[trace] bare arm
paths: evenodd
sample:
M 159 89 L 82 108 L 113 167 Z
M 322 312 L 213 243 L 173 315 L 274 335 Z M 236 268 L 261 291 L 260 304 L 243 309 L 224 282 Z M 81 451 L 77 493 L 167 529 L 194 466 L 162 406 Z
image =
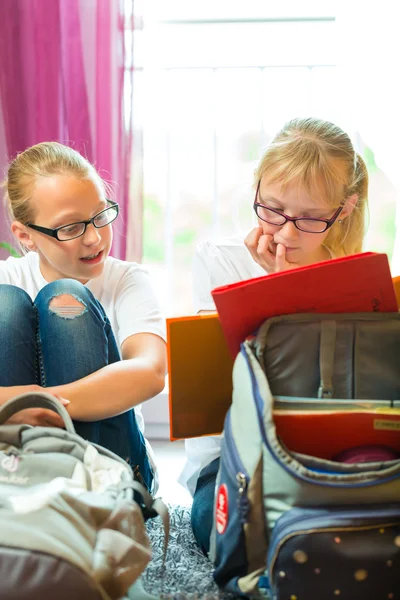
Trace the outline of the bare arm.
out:
M 104 367 L 93 374 L 71 383 L 46 389 L 46 391 L 68 399 L 70 403 L 67 408 L 69 413 L 73 419 L 88 421 L 98 420 L 117 415 L 154 396 L 161 392 L 165 384 L 166 364 L 166 345 L 163 339 L 155 334 L 147 333 L 141 333 L 130 336 L 122 344 L 122 360 Z

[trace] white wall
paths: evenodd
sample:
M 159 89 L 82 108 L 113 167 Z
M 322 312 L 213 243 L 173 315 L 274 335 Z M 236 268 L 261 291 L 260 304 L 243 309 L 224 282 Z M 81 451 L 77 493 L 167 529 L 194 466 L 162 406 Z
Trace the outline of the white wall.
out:
M 145 423 L 145 437 L 150 440 L 155 439 L 160 439 L 165 440 L 169 439 L 169 417 L 168 394 L 168 388 L 166 387 L 159 395 L 142 404 L 142 411 Z

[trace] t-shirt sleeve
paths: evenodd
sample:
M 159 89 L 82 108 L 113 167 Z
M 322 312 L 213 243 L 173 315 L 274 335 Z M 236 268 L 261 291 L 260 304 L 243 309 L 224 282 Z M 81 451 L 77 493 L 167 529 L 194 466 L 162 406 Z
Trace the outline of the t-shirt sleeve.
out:
M 200 243 L 197 247 L 193 262 L 193 281 L 194 309 L 196 313 L 202 310 L 216 310 L 215 304 L 211 295 L 211 291 L 217 287 L 228 285 L 234 282 L 238 281 L 242 278 L 235 265 L 232 260 L 232 249 L 229 253 L 224 245 L 218 245 L 208 241 Z M 243 243 L 238 248 L 242 251 Z M 233 248 L 233 252 L 237 253 L 237 249 Z
M 8 266 L 5 260 L 0 260 L 0 284 L 7 284 L 12 285 L 13 283 Z
M 157 335 L 166 341 L 166 322 L 161 310 L 159 303 L 147 272 L 143 267 L 135 268 L 131 267 L 127 271 L 121 281 L 116 295 L 115 308 L 118 327 L 117 337 L 120 345 L 129 337 L 138 333 L 151 333 Z
M 193 262 L 193 299 L 194 309 L 196 313 L 202 310 L 216 310 L 214 302 L 211 293 L 212 288 L 209 256 L 206 247 L 203 245 L 197 249 Z

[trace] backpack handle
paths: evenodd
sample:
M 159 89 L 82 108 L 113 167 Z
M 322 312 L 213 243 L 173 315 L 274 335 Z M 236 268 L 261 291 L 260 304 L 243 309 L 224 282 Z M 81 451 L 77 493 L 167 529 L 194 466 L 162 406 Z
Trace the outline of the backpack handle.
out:
M 17 396 L 9 400 L 0 407 L 0 426 L 4 424 L 7 420 L 19 411 L 32 408 L 40 408 L 52 410 L 60 416 L 64 422 L 66 430 L 70 433 L 75 433 L 74 425 L 70 416 L 62 404 L 53 396 L 44 392 L 29 392 Z

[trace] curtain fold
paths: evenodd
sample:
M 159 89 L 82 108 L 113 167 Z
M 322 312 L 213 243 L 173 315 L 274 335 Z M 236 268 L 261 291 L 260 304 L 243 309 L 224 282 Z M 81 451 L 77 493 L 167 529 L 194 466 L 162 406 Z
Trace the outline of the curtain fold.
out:
M 122 218 L 117 221 L 112 254 L 121 259 L 126 259 L 129 188 L 131 164 L 132 121 L 126 119 L 124 107 L 133 105 L 132 70 L 126 69 L 126 34 L 133 35 L 126 22 L 133 10 L 133 0 L 0 0 L 0 167 L 5 168 L 8 160 L 31 145 L 43 141 L 56 140 L 69 145 L 82 153 L 94 164 L 104 179 L 112 185 L 115 199 L 120 203 Z M 8 239 L 4 211 L 1 213 L 0 239 Z

